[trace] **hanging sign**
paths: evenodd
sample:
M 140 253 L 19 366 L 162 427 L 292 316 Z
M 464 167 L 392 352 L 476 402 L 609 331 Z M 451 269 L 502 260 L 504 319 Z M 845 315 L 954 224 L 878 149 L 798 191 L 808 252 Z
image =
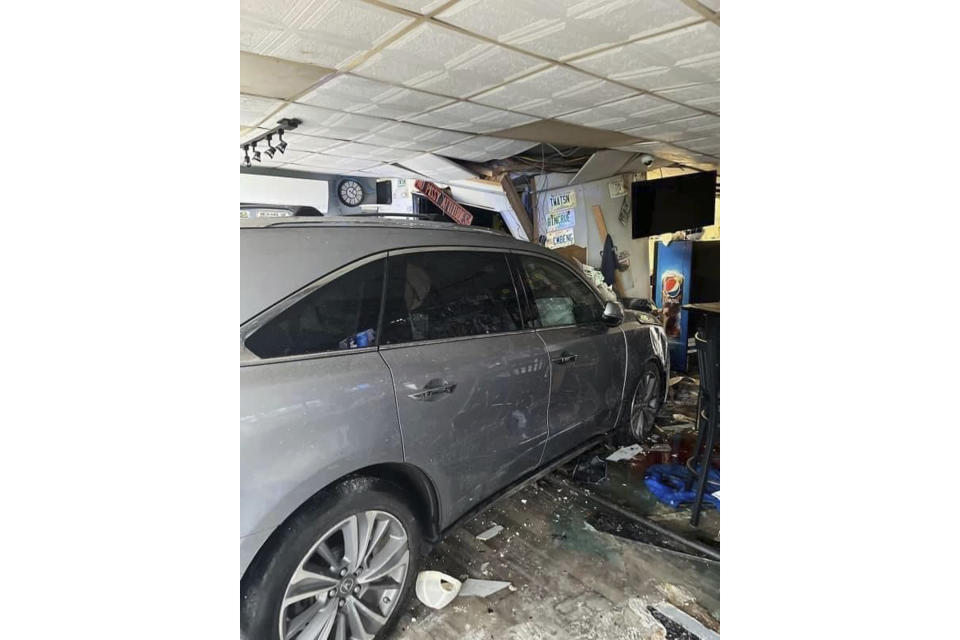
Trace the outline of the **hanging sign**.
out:
M 459 224 L 469 226 L 473 218 L 472 214 L 440 189 L 438 186 L 431 182 L 416 180 L 415 186 L 423 195 L 437 206 L 448 216 Z
M 559 210 L 572 208 L 576 207 L 576 192 L 573 190 L 565 192 L 555 193 L 548 196 L 549 206 L 549 211 L 551 212 Z
M 558 230 L 571 228 L 575 226 L 575 209 L 565 209 L 548 213 L 546 228 L 548 232 Z
M 546 235 L 546 240 L 545 247 L 549 249 L 554 249 L 575 244 L 574 243 L 574 229 L 572 228 L 553 231 L 548 231 Z

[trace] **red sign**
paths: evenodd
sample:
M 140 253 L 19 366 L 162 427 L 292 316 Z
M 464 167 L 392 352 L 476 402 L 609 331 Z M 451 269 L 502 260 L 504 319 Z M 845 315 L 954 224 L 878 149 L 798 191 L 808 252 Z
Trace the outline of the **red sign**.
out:
M 437 206 L 449 217 L 459 224 L 468 226 L 472 223 L 473 215 L 441 190 L 438 186 L 431 182 L 416 180 L 415 187 L 426 197 Z

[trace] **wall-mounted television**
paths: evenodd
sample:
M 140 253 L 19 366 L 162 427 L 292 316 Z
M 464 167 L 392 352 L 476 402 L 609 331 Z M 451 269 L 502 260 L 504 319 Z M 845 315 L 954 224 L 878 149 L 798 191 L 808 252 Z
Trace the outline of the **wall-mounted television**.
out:
M 681 176 L 652 180 L 632 182 L 632 238 L 640 238 L 670 232 L 712 225 L 714 223 L 717 171 L 695 173 Z

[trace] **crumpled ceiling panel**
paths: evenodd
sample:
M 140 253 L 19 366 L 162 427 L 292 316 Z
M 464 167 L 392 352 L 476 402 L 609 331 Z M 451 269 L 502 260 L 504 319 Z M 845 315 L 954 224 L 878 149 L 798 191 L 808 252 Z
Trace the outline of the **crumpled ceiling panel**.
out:
M 534 142 L 484 136 L 476 136 L 453 145 L 438 149 L 434 152 L 439 155 L 477 162 L 485 162 L 489 160 L 506 158 L 526 150 L 535 145 Z

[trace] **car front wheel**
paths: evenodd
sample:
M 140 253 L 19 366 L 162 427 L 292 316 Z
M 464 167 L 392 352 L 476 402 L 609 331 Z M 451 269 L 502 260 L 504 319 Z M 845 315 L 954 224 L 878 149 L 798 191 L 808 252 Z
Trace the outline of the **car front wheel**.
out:
M 257 557 L 242 585 L 241 627 L 249 640 L 286 640 L 369 639 L 381 637 L 395 620 L 409 594 L 417 572 L 420 530 L 411 512 L 384 481 L 372 478 L 354 478 L 338 486 L 283 525 L 278 537 Z
M 663 403 L 663 394 L 662 377 L 658 366 L 651 361 L 647 361 L 641 370 L 638 384 L 634 392 L 630 407 L 629 421 L 626 426 L 626 431 L 620 439 L 624 442 L 644 443 L 653 431 L 655 419 Z

